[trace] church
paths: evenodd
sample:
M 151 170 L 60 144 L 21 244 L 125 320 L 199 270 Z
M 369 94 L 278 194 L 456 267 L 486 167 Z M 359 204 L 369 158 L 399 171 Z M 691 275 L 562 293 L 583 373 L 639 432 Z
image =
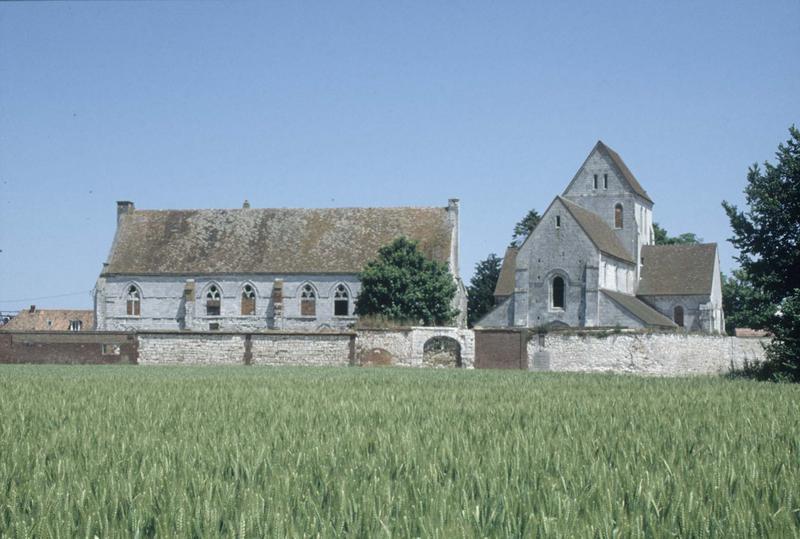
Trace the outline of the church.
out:
M 94 309 L 96 330 L 256 331 L 261 330 L 323 331 L 349 328 L 357 320 L 353 310 L 360 291 L 359 274 L 367 263 L 377 257 L 379 249 L 401 236 L 417 241 L 421 252 L 432 259 L 446 264 L 458 288 L 453 305 L 461 314 L 456 324 L 465 324 L 466 292 L 459 274 L 459 200 L 451 198 L 445 207 L 278 209 L 251 208 L 246 201 L 241 209 L 166 210 L 139 210 L 130 201 L 117 202 L 117 226 L 112 246 L 95 287 Z
M 555 198 L 544 212 L 540 222 L 519 247 L 510 247 L 506 252 L 495 292 L 496 307 L 475 325 L 484 328 L 538 327 L 563 328 L 621 327 L 628 328 L 666 328 L 707 333 L 724 332 L 719 254 L 716 243 L 693 245 L 654 245 L 653 201 L 618 154 L 599 140 L 563 193 Z

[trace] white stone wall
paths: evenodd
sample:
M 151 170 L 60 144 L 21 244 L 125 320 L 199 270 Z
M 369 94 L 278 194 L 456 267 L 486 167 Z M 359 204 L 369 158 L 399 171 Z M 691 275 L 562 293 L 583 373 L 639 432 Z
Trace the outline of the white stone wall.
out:
M 171 330 L 190 329 L 194 331 L 209 331 L 211 323 L 217 323 L 222 331 L 254 331 L 268 328 L 271 314 L 271 295 L 275 279 L 283 279 L 283 312 L 285 319 L 281 329 L 312 331 L 325 328 L 344 329 L 355 321 L 355 316 L 333 317 L 333 293 L 338 284 L 345 284 L 350 294 L 349 313 L 353 313 L 356 298 L 360 292 L 360 282 L 355 274 L 301 275 L 221 275 L 217 278 L 195 277 L 195 297 L 193 321 L 190 327 L 184 327 L 186 306 L 182 296 L 188 276 L 158 276 L 108 277 L 98 281 L 95 300 L 98 330 L 107 331 L 154 330 Z M 300 316 L 300 287 L 309 282 L 317 293 L 316 316 Z M 205 298 L 208 287 L 214 283 L 222 293 L 220 316 L 207 316 Z M 250 284 L 256 291 L 256 314 L 252 316 L 241 316 L 241 293 L 245 284 Z M 141 316 L 127 316 L 127 291 L 132 284 L 141 290 Z
M 582 372 L 607 372 L 673 376 L 718 374 L 728 372 L 732 365 L 738 368 L 743 366 L 745 360 L 751 362 L 763 359 L 766 339 L 749 339 L 721 336 L 681 334 L 649 334 L 623 333 L 604 336 L 588 334 L 573 335 L 550 333 L 544 337 L 545 344 L 541 347 L 539 338 L 532 338 L 528 344 L 529 365 L 534 370 Z
M 285 334 L 281 335 L 261 334 L 252 334 L 251 339 L 251 351 L 252 355 L 251 364 L 256 365 L 307 365 L 330 366 L 346 366 L 351 364 L 351 341 L 353 336 L 349 334 Z
M 186 333 L 144 334 L 138 334 L 138 363 L 144 365 L 195 364 L 200 365 L 220 365 L 243 364 L 245 348 L 245 334 L 196 334 Z
M 392 330 L 359 330 L 356 339 L 356 363 L 359 364 L 370 351 L 378 349 L 388 351 L 393 357 L 393 365 L 420 367 L 424 366 L 424 345 L 431 339 L 435 337 L 450 337 L 459 343 L 462 367 L 467 368 L 473 368 L 475 355 L 474 332 L 470 330 L 448 327 L 414 327 Z

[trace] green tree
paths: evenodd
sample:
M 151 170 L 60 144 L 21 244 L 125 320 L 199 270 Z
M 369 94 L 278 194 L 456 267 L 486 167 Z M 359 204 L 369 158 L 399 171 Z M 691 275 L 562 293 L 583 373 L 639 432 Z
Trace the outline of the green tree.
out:
M 782 377 L 800 381 L 800 322 L 797 317 L 800 313 L 800 132 L 793 126 L 789 128 L 790 138 L 778 146 L 776 165 L 765 162 L 763 171 L 756 163 L 750 167 L 744 192 L 748 210 L 742 211 L 725 200 L 723 206 L 731 222 L 733 237 L 729 240 L 740 252 L 738 260 L 750 283 L 761 296 L 762 307 L 767 316 L 765 327 L 773 333 L 774 337 L 767 350 L 767 363 L 762 371 L 767 375 Z
M 486 259 L 481 261 L 476 264 L 475 271 L 468 288 L 468 324 L 471 327 L 494 307 L 494 292 L 500 273 L 502 259 L 491 253 Z
M 355 312 L 359 315 L 380 315 L 392 320 L 417 322 L 421 320 L 424 325 L 437 325 L 450 323 L 458 313 L 451 305 L 457 289 L 456 285 L 446 265 L 426 258 L 419 250 L 417 242 L 401 237 L 379 250 L 377 259 L 369 262 L 360 275 L 362 288 L 357 301 Z
M 674 237 L 669 236 L 666 230 L 657 223 L 653 223 L 654 235 L 654 240 L 656 245 L 667 245 L 690 244 L 697 244 L 702 243 L 703 239 L 698 237 L 693 233 L 684 233 Z
M 522 220 L 518 221 L 513 229 L 512 246 L 522 242 L 535 228 L 541 220 L 541 217 L 535 209 L 531 209 Z
M 723 308 L 725 315 L 726 332 L 730 335 L 734 334 L 736 328 L 753 328 L 760 329 L 765 327 L 768 321 L 768 312 L 764 310 L 765 301 L 763 295 L 750 284 L 747 274 L 743 270 L 739 269 L 733 271 L 730 276 L 722 275 Z

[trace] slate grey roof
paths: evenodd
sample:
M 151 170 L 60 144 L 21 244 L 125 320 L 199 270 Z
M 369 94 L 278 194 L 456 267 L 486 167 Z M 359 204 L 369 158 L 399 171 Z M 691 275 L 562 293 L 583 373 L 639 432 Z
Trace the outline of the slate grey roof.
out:
M 515 285 L 515 281 L 516 259 L 519 248 L 514 246 L 510 246 L 506 250 L 502 263 L 500 272 L 494 292 L 494 296 L 509 296 L 514 293 Z
M 692 245 L 659 245 L 643 246 L 642 251 L 643 262 L 641 278 L 637 295 L 643 296 L 660 295 L 711 295 L 717 251 L 717 247 L 715 243 Z
M 601 292 L 628 311 L 648 326 L 669 327 L 677 327 L 675 323 L 667 317 L 657 311 L 634 296 L 601 288 Z
M 120 216 L 117 233 L 104 275 L 124 274 L 141 275 L 176 274 L 274 273 L 359 273 L 368 261 L 375 258 L 379 249 L 401 235 L 419 241 L 422 252 L 435 260 L 448 263 L 453 232 L 445 207 L 401 207 L 392 208 L 272 209 L 145 210 L 134 210 Z
M 619 155 L 612 149 L 606 145 L 602 141 L 598 141 L 596 147 L 607 154 L 620 171 L 625 179 L 630 185 L 633 190 L 640 196 L 653 204 L 652 200 Z
M 89 331 L 93 329 L 94 321 L 94 312 L 90 310 L 38 309 L 33 308 L 20 312 L 6 324 L 2 326 L 2 330 L 11 331 L 69 331 L 70 321 L 77 320 L 81 321 L 81 331 Z
M 560 196 L 556 197 L 561 201 L 570 213 L 575 219 L 590 239 L 601 252 L 608 254 L 622 260 L 635 263 L 635 260 L 618 238 L 614 231 L 596 214 Z

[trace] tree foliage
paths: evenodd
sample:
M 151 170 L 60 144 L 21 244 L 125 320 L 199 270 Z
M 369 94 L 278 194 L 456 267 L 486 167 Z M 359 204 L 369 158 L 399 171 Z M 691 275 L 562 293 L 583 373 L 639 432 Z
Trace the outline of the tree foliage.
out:
M 446 265 L 426 258 L 419 250 L 417 242 L 401 237 L 389 245 L 380 249 L 377 259 L 368 263 L 360 275 L 362 287 L 357 302 L 355 311 L 358 316 L 376 315 L 399 321 L 421 322 L 426 325 L 438 325 L 450 323 L 459 312 L 451 306 L 457 287 Z
M 693 233 L 684 233 L 674 237 L 669 236 L 666 230 L 657 223 L 653 223 L 654 235 L 654 240 L 656 245 L 670 245 L 693 244 L 697 244 L 702 243 L 703 240 Z
M 515 226 L 513 230 L 512 245 L 520 244 L 535 228 L 541 220 L 541 217 L 535 209 L 531 209 Z
M 764 325 L 773 333 L 774 339 L 768 348 L 765 372 L 772 376 L 787 377 L 800 382 L 800 247 L 800 132 L 792 125 L 789 139 L 778 146 L 776 165 L 765 162 L 763 170 L 756 164 L 750 167 L 744 192 L 748 210 L 742 211 L 727 201 L 722 202 L 734 232 L 730 242 L 740 251 L 738 260 L 749 282 L 758 293 L 766 321 Z
M 734 334 L 736 328 L 750 328 L 761 329 L 765 327 L 768 321 L 768 317 L 764 308 L 765 303 L 763 295 L 750 284 L 747 274 L 743 270 L 739 269 L 733 271 L 730 276 L 722 275 L 723 308 L 725 315 L 726 332 L 730 335 Z
M 494 292 L 500 273 L 502 259 L 491 253 L 487 258 L 477 263 L 475 268 L 475 272 L 470 282 L 468 289 L 468 324 L 471 327 L 494 307 Z

